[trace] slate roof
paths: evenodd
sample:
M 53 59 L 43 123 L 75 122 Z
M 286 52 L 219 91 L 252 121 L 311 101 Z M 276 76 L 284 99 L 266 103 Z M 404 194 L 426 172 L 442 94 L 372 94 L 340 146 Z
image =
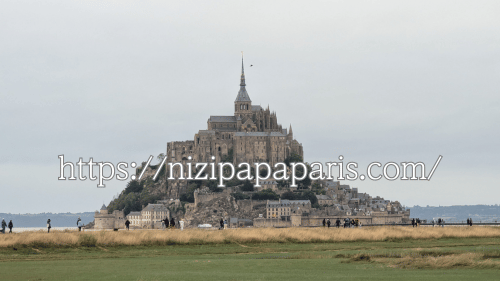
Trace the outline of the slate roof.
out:
M 277 201 L 269 201 L 268 206 L 268 207 L 279 206 L 286 206 L 295 205 L 300 204 L 298 205 L 307 204 L 311 204 L 310 201 L 311 200 L 291 200 L 283 199 L 285 200 Z
M 209 122 L 236 122 L 236 117 L 234 116 L 210 116 Z
M 131 212 L 126 216 L 141 216 L 141 212 Z
M 251 102 L 251 99 L 250 99 L 245 87 L 246 86 L 240 86 L 240 90 L 239 91 L 236 99 L 235 102 Z
M 320 200 L 332 200 L 332 198 L 328 197 L 330 196 L 324 195 L 316 195 L 317 199 Z
M 149 204 L 141 211 L 149 211 L 162 212 L 166 212 L 169 210 L 162 204 Z
M 106 204 L 103 204 L 100 210 L 107 210 L 106 206 L 104 205 Z
M 259 111 L 264 109 L 259 105 L 252 105 L 252 111 Z

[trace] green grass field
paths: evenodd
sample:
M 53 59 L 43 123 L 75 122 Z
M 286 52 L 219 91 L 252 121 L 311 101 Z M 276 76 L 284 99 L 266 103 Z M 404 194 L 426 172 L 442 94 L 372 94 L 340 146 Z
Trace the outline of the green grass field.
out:
M 397 239 L 390 241 L 380 241 L 324 243 L 273 243 L 241 244 L 233 243 L 209 245 L 131 246 L 103 246 L 87 247 L 75 246 L 25 245 L 18 248 L 8 247 L 0 248 L 0 280 L 308 280 L 325 280 L 329 279 L 358 280 L 500 280 L 500 244 L 498 238 L 442 238 L 440 239 Z

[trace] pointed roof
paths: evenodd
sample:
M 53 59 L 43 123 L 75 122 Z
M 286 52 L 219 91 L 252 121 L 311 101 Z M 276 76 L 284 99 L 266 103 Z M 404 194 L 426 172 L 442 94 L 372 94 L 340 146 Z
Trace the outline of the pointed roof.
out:
M 244 69 L 243 60 L 243 56 L 242 59 L 242 69 L 240 83 L 240 89 L 239 91 L 236 99 L 235 102 L 251 102 L 251 101 L 245 87 L 246 86 L 245 81 Z
M 104 203 L 100 210 L 107 210 L 106 206 L 105 205 Z
M 292 127 L 292 126 L 290 123 L 289 134 L 293 134 Z

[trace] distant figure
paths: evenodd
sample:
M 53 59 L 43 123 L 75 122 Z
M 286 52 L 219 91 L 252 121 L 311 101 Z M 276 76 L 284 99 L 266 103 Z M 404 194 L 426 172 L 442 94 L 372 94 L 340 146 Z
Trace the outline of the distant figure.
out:
M 82 225 L 83 227 L 82 222 L 80 217 L 78 217 L 77 222 L 77 224 L 76 222 L 79 231 L 81 231 Z
M 340 226 L 340 219 L 337 219 L 336 222 L 336 227 L 339 228 Z
M 432 222 L 433 227 L 435 227 L 435 223 L 436 223 L 435 219 L 433 219 Z
M 329 218 L 327 221 L 327 225 L 329 229 L 331 224 L 330 220 Z
M 416 227 L 419 227 L 421 222 L 419 218 L 417 218 L 416 221 Z
M 167 230 L 169 226 L 169 222 L 168 217 L 165 217 L 164 222 L 165 227 Z
M 50 233 L 51 225 L 51 220 L 49 219 L 48 218 L 47 223 L 48 233 Z
M 12 233 L 13 224 L 11 219 L 8 225 L 9 229 L 9 233 Z
M 2 228 L 1 232 L 4 234 L 5 233 L 5 229 L 7 226 L 7 224 L 4 219 L 2 219 L 2 223 L 1 224 Z
M 222 230 L 224 227 L 224 222 L 222 218 L 220 220 L 220 229 Z
M 322 222 L 323 226 L 324 228 L 326 225 L 326 221 L 324 218 Z
M 441 218 L 438 218 L 437 222 L 438 226 L 440 226 L 442 222 Z
M 130 223 L 131 222 L 127 219 L 125 223 L 127 231 L 128 230 L 129 230 Z
M 470 218 L 469 221 L 469 225 L 472 226 L 473 224 L 472 218 Z
M 185 221 L 181 220 L 180 219 L 179 224 L 181 231 L 183 230 L 184 226 L 184 222 Z
M 344 221 L 344 228 L 346 228 L 350 226 L 350 223 L 349 218 L 345 218 Z
M 443 218 L 441 221 L 441 226 L 444 227 L 445 222 Z
M 227 229 L 227 220 L 224 220 L 224 229 Z
M 175 228 L 175 222 L 174 218 L 171 218 L 170 225 L 172 228 Z
M 414 226 L 415 228 L 416 221 L 415 223 L 415 218 L 413 218 L 411 222 L 413 228 Z

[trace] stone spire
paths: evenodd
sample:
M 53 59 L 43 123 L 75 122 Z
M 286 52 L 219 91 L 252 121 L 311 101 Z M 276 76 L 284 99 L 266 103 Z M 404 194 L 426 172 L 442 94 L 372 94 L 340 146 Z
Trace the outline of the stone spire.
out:
M 235 102 L 251 102 L 251 101 L 245 87 L 246 86 L 245 81 L 244 69 L 243 60 L 243 55 L 242 58 L 242 69 L 240 81 L 240 89 L 239 91 L 236 99 Z
M 288 134 L 290 135 L 293 135 L 292 127 L 291 123 L 290 126 Z
M 240 82 L 240 86 L 244 86 L 242 87 L 246 86 L 245 81 L 244 69 L 243 56 L 242 57 L 242 66 L 241 75 Z

